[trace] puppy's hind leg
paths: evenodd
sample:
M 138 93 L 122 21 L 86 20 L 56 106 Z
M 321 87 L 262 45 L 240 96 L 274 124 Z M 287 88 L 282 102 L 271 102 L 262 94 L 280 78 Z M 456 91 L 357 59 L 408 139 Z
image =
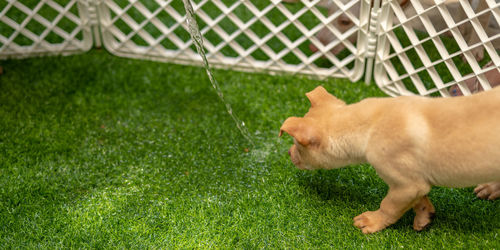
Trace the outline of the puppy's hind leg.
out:
M 420 231 L 422 230 L 430 224 L 435 214 L 435 209 L 428 197 L 429 196 L 425 196 L 420 199 L 420 201 L 413 207 L 415 214 L 413 227 L 415 231 Z
M 474 192 L 478 198 L 492 200 L 496 199 L 500 197 L 500 182 L 493 182 L 489 183 L 483 184 L 477 186 L 474 190 Z

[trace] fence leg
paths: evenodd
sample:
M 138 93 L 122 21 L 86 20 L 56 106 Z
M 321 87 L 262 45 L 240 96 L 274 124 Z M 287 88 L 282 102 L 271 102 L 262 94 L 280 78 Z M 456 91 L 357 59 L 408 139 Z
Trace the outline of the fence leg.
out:
M 368 36 L 367 49 L 365 57 L 367 61 L 366 62 L 365 78 L 364 80 L 366 85 L 370 85 L 373 73 L 373 65 L 375 56 L 377 40 L 378 28 L 378 18 L 380 7 L 380 0 L 374 0 L 372 9 L 370 13 L 370 19 Z
M 89 1 L 88 4 L 89 13 L 90 21 L 94 42 L 94 46 L 97 48 L 101 48 L 102 47 L 101 34 L 99 28 L 99 18 L 97 10 L 98 0 L 96 1 Z

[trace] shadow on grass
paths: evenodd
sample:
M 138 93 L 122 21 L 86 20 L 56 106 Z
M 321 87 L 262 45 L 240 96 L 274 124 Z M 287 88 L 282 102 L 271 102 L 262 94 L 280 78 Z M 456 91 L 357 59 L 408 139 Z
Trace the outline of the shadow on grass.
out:
M 308 172 L 306 171 L 300 172 L 298 177 L 302 185 L 313 194 L 318 196 L 322 200 L 326 201 L 344 199 L 354 204 L 369 204 L 378 200 L 386 193 L 387 188 L 383 182 L 375 174 L 374 170 L 368 165 L 361 166 L 351 166 L 343 168 L 331 170 L 320 170 Z

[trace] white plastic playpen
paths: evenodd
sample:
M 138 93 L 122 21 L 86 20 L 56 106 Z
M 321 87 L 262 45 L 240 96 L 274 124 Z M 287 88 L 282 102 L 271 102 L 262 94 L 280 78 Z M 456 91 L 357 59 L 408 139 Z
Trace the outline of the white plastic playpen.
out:
M 500 69 L 500 2 L 493 0 L 299 0 L 192 0 L 193 6 L 197 16 L 209 62 L 215 67 L 247 71 L 282 72 L 314 76 L 318 78 L 341 77 L 356 81 L 364 77 L 368 83 L 372 78 L 381 89 L 392 96 L 403 95 L 450 96 L 450 87 L 457 85 L 466 96 L 473 91 L 467 81 L 476 78 L 483 89 L 491 89 L 490 81 L 484 72 Z M 184 7 L 181 0 L 0 0 L 0 59 L 80 53 L 102 45 L 113 55 L 177 63 L 201 65 L 201 58 L 196 52 L 188 32 Z M 487 8 L 479 8 L 481 1 L 485 1 Z M 477 36 L 476 40 L 468 39 L 472 34 Z M 477 50 L 485 54 L 478 57 Z

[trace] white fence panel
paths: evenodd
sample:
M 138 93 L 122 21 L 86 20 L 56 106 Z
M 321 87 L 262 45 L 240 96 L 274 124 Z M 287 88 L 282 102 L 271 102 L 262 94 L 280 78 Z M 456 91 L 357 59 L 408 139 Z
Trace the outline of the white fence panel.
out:
M 204 43 L 208 61 L 216 67 L 250 71 L 285 72 L 312 75 L 322 78 L 329 77 L 346 77 L 352 80 L 359 80 L 364 72 L 364 63 L 370 4 L 369 0 L 357 1 L 335 0 L 328 3 L 318 0 L 286 1 L 291 3 L 285 3 L 280 0 L 265 1 L 233 0 L 194 0 L 193 5 Z M 104 46 L 112 53 L 119 56 L 157 60 L 185 64 L 201 64 L 201 57 L 197 54 L 188 32 L 184 7 L 181 0 L 102 0 L 98 7 Z M 351 21 L 346 30 L 339 30 L 338 24 L 346 15 Z M 342 47 L 346 47 L 343 51 L 337 51 Z
M 0 1 L 0 59 L 11 58 L 18 58 L 51 54 L 69 54 L 79 52 L 88 51 L 92 46 L 92 42 L 91 25 L 89 13 L 89 2 L 80 0 L 48 0 L 38 1 L 34 0 L 18 1 L 9 0 L 7 1 Z
M 500 21 L 500 3 L 493 0 L 486 0 L 472 1 L 472 5 L 466 0 L 462 0 L 458 2 L 425 0 L 411 0 L 406 3 L 400 1 L 384 0 L 381 9 L 378 30 L 378 45 L 374 73 L 375 80 L 382 90 L 393 96 L 400 95 L 450 96 L 458 93 L 467 95 L 482 89 L 487 90 L 500 83 L 500 29 L 498 25 Z M 481 3 L 486 3 L 485 9 L 480 7 Z M 451 87 L 457 83 L 459 87 Z

